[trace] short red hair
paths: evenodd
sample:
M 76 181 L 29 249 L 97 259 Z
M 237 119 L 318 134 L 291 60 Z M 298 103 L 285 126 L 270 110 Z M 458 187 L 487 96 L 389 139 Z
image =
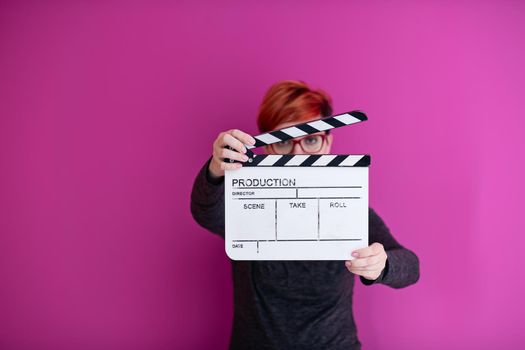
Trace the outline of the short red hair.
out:
M 310 88 L 307 84 L 301 81 L 285 80 L 272 85 L 267 92 L 261 104 L 257 120 L 258 127 L 260 132 L 266 132 L 274 130 L 279 124 L 294 121 L 298 122 L 314 118 L 318 116 L 324 117 L 332 115 L 332 101 L 330 96 L 320 89 L 314 90 Z

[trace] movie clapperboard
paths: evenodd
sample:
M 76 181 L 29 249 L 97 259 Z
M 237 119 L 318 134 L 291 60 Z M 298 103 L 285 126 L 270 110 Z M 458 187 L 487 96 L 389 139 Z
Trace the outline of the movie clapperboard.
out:
M 255 136 L 255 146 L 246 146 L 249 159 L 240 169 L 225 171 L 225 246 L 227 255 L 233 260 L 352 260 L 351 251 L 368 246 L 368 169 L 370 162 L 370 155 L 256 155 L 250 149 L 364 121 L 368 118 L 363 112 L 353 111 L 300 124 Z

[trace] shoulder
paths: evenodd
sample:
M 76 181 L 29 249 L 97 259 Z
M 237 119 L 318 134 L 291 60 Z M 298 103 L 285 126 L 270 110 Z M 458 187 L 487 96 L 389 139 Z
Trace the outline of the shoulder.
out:
M 369 208 L 369 225 L 370 231 L 375 233 L 380 232 L 389 231 L 388 227 L 377 211 L 370 207 Z
M 381 217 L 378 214 L 373 208 L 369 207 L 369 221 L 372 222 L 382 221 Z

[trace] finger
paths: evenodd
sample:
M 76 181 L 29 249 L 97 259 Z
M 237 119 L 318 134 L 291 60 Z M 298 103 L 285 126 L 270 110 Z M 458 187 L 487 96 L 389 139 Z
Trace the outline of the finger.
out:
M 378 255 L 375 255 L 363 258 L 356 258 L 351 261 L 347 261 L 348 265 L 355 267 L 365 267 L 371 265 L 377 264 L 377 263 L 381 262 L 382 258 L 381 254 L 376 254 Z
M 235 160 L 242 162 L 246 162 L 249 158 L 244 154 L 237 152 L 224 148 L 222 148 L 219 153 L 218 158 L 222 159 L 226 159 Z
M 357 267 L 350 265 L 346 264 L 346 267 L 352 272 L 367 272 L 381 270 L 385 267 L 384 266 L 381 262 L 378 262 L 378 263 L 361 267 Z
M 381 252 L 381 250 L 384 250 L 382 244 L 376 242 L 371 245 L 370 246 L 355 250 L 352 254 L 352 256 L 357 257 L 366 257 L 370 256 L 375 255 Z
M 254 145 L 255 143 L 255 139 L 250 135 L 242 131 L 237 129 L 234 129 L 230 131 L 230 134 L 245 144 L 250 145 Z
M 246 148 L 243 143 L 227 132 L 223 137 L 219 147 L 222 147 L 229 146 L 235 150 L 240 153 L 246 153 Z

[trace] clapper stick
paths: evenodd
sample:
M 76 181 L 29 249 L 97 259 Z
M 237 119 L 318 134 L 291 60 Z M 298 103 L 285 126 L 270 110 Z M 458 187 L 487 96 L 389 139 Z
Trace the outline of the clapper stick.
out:
M 357 123 L 368 120 L 366 114 L 360 111 L 353 111 L 344 113 L 290 126 L 285 128 L 254 136 L 256 143 L 253 145 L 245 145 L 247 151 L 248 161 L 242 165 L 247 166 L 254 166 L 259 165 L 265 160 L 266 165 L 270 166 L 275 165 L 293 165 L 289 161 L 299 159 L 291 155 L 256 155 L 250 150 L 260 147 L 324 131 Z M 331 155 L 332 159 L 323 156 L 321 161 L 329 160 L 329 164 L 321 164 L 324 166 L 329 166 L 348 165 L 349 162 L 353 162 L 354 166 L 368 166 L 370 163 L 370 156 L 362 156 L 358 159 L 350 158 L 356 156 L 343 156 Z M 315 162 L 320 160 L 318 155 L 310 155 L 305 161 L 294 165 L 299 166 L 310 166 Z M 237 161 L 230 159 L 225 159 L 226 162 L 232 163 Z

